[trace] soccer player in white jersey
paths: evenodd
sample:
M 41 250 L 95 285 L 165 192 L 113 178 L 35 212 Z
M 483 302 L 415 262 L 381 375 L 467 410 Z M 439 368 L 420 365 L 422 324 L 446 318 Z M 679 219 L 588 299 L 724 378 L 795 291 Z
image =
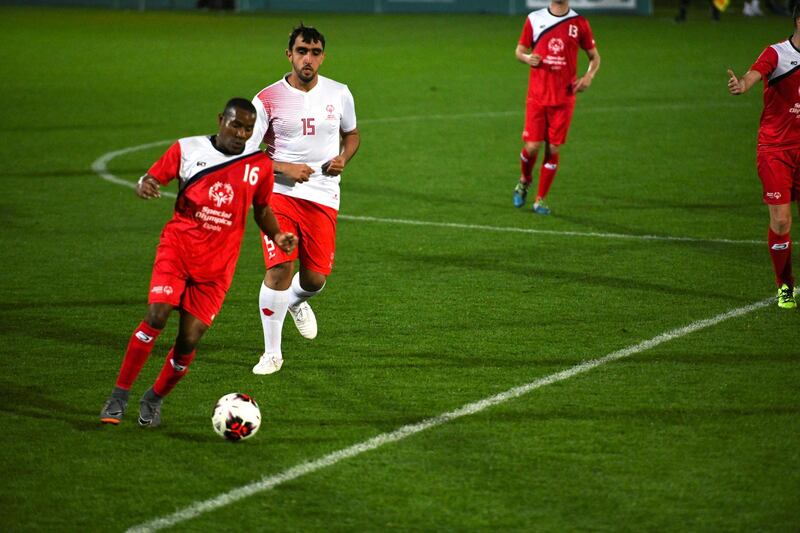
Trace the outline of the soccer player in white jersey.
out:
M 290 34 L 286 55 L 292 67 L 289 73 L 257 94 L 253 100 L 258 113 L 255 130 L 247 148 L 253 148 L 264 142 L 267 154 L 274 160 L 275 183 L 271 206 L 283 232 L 290 232 L 299 237 L 298 247 L 288 254 L 262 233 L 262 243 L 267 271 L 259 293 L 259 306 L 264 334 L 265 350 L 252 371 L 256 374 L 272 374 L 282 367 L 281 334 L 287 310 L 304 338 L 313 339 L 317 333 L 316 317 L 307 301 L 322 290 L 333 267 L 335 247 L 336 223 L 340 198 L 340 176 L 360 145 L 353 98 L 347 86 L 319 75 L 318 71 L 325 58 L 325 38 L 317 29 L 301 25 Z M 294 273 L 294 259 L 300 259 L 298 272 Z

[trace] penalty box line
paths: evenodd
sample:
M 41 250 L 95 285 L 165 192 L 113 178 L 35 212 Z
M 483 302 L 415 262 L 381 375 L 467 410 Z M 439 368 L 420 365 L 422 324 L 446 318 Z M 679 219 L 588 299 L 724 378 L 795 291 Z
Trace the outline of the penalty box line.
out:
M 700 320 L 683 327 L 677 328 L 596 359 L 589 360 L 506 391 L 463 406 L 455 410 L 402 427 L 328 454 L 318 459 L 302 463 L 276 474 L 265 476 L 260 479 L 203 501 L 196 502 L 171 514 L 129 528 L 128 533 L 139 533 L 152 532 L 171 527 L 288 482 L 389 444 L 400 441 L 421 432 L 463 417 L 476 414 L 489 408 L 506 402 L 548 385 L 569 379 L 611 362 L 631 356 L 670 341 L 713 326 L 730 319 L 739 317 L 768 306 L 775 298 L 769 298 L 746 306 L 733 309 L 708 319 Z

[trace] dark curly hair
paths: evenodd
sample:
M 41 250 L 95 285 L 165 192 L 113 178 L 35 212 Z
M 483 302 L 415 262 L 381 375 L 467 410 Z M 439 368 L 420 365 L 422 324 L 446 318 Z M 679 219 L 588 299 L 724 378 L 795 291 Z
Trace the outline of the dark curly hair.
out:
M 294 28 L 289 37 L 288 45 L 288 49 L 292 51 L 295 41 L 299 35 L 301 36 L 303 41 L 309 43 L 320 42 L 324 51 L 325 47 L 325 38 L 316 28 L 304 26 L 302 21 L 299 26 Z

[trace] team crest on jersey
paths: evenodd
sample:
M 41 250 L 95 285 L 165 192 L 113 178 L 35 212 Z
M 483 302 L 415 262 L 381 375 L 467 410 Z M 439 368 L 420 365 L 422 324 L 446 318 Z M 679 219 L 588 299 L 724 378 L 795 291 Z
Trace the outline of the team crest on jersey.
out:
M 564 43 L 562 39 L 558 38 L 552 38 L 548 43 L 548 49 L 553 55 L 557 55 L 561 53 L 564 49 Z
M 326 110 L 328 114 L 327 119 L 330 120 L 335 119 L 334 111 L 335 109 L 333 105 L 329 104 L 326 106 Z
M 233 201 L 234 193 L 233 189 L 230 184 L 219 182 L 217 182 L 209 188 L 209 197 L 215 204 L 218 208 L 225 204 L 229 204 Z

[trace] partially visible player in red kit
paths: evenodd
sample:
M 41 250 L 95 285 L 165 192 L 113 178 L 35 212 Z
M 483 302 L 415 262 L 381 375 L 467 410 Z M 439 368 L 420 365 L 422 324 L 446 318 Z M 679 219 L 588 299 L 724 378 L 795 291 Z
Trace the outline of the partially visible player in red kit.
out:
M 732 95 L 742 95 L 760 80 L 764 82 L 763 98 L 764 106 L 760 121 L 757 145 L 757 167 L 763 190 L 763 200 L 768 206 L 770 218 L 768 236 L 768 243 L 778 289 L 777 300 L 779 308 L 796 309 L 791 259 L 792 245 L 790 232 L 792 220 L 791 205 L 794 200 L 800 209 L 800 3 L 795 6 L 793 13 L 794 32 L 790 38 L 766 48 L 746 73 L 740 79 L 729 69 L 728 89 Z
M 532 12 L 526 19 L 515 53 L 517 59 L 530 67 L 525 124 L 522 136 L 524 145 L 520 155 L 521 161 L 521 177 L 514 191 L 514 207 L 524 206 L 532 179 L 532 172 L 540 149 L 544 146 L 544 155 L 540 172 L 536 199 L 532 208 L 534 213 L 546 215 L 551 212 L 544 202 L 558 168 L 560 147 L 565 143 L 573 112 L 576 93 L 584 91 L 589 87 L 600 66 L 600 58 L 588 21 L 569 7 L 569 0 L 552 0 L 549 7 Z M 578 48 L 585 50 L 589 59 L 588 71 L 580 78 L 576 77 Z
M 178 191 L 174 215 L 163 229 L 157 249 L 150 285 L 147 315 L 131 336 L 113 391 L 102 408 L 100 419 L 102 423 L 119 424 L 126 410 L 130 390 L 147 359 L 172 310 L 178 308 L 181 314 L 177 337 L 154 384 L 141 398 L 138 421 L 141 426 L 152 427 L 160 425 L 162 400 L 186 374 L 195 354 L 195 347 L 218 313 L 231 282 L 239 254 L 249 208 L 253 206 L 256 224 L 282 251 L 291 252 L 298 241 L 292 233 L 281 232 L 269 204 L 274 182 L 272 161 L 260 150 L 245 151 L 246 143 L 252 135 L 257 112 L 249 100 L 236 98 L 229 101 L 218 118 L 219 126 L 217 135 L 182 138 L 173 144 L 139 181 L 135 192 L 143 199 L 160 198 L 160 186 L 178 180 Z

